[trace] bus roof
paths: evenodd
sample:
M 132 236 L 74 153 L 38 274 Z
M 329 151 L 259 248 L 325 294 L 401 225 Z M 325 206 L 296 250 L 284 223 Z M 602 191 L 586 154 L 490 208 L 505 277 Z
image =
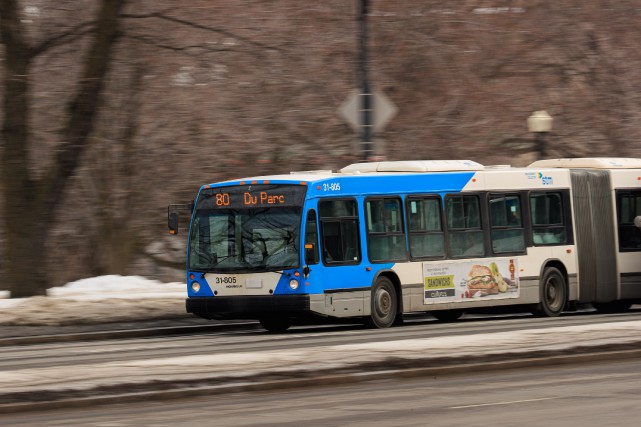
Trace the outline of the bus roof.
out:
M 208 186 L 216 187 L 234 185 L 278 183 L 283 184 L 298 184 L 309 185 L 336 178 L 355 177 L 376 177 L 431 174 L 487 173 L 488 177 L 497 173 L 515 173 L 536 169 L 548 169 L 552 170 L 569 169 L 641 169 L 641 159 L 633 158 L 566 158 L 562 159 L 549 159 L 537 161 L 526 167 L 512 167 L 508 165 L 494 165 L 486 166 L 470 160 L 433 160 L 389 161 L 351 164 L 335 172 L 328 170 L 296 171 L 284 174 L 248 177 L 209 184 Z
M 365 163 L 358 163 L 352 164 L 341 169 L 340 172 L 344 174 L 357 173 L 396 172 L 427 172 L 460 171 L 479 171 L 484 169 L 484 166 L 476 162 L 469 160 L 415 160 L 413 161 L 388 161 Z
M 600 169 L 637 169 L 641 168 L 641 159 L 635 158 L 562 158 L 560 159 L 550 159 L 537 161 L 529 165 L 528 168 L 577 168 Z

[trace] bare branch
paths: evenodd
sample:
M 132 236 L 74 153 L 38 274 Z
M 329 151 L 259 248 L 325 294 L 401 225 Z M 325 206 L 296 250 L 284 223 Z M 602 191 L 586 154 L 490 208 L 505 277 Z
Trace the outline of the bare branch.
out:
M 33 55 L 36 56 L 65 43 L 75 38 L 89 34 L 95 27 L 97 21 L 91 21 L 80 24 L 73 28 L 57 35 L 44 41 L 33 49 Z
M 284 51 L 280 48 L 267 45 L 233 33 L 229 31 L 195 23 L 185 20 L 168 16 L 162 13 L 153 13 L 149 14 L 126 14 L 122 15 L 124 18 L 137 19 L 155 18 L 172 22 L 198 29 L 217 33 L 240 40 L 248 44 L 265 49 L 279 51 Z
M 208 53 L 230 52 L 234 50 L 227 48 L 216 48 L 211 45 L 203 44 L 192 45 L 184 46 L 179 47 L 170 45 L 165 43 L 161 43 L 157 42 L 154 38 L 150 37 L 142 36 L 128 35 L 123 37 L 126 38 L 136 40 L 145 44 L 177 52 L 187 52 L 193 50 L 199 50 Z
M 54 163 L 42 181 L 42 196 L 44 200 L 44 207 L 53 211 L 59 202 L 69 178 L 75 170 L 80 156 L 87 144 L 88 138 L 91 133 L 105 79 L 110 63 L 114 45 L 119 33 L 119 14 L 126 0 L 104 1 L 95 30 L 95 38 L 86 58 L 83 74 L 79 84 L 79 91 L 69 104 L 69 118 L 63 133 L 64 142 L 60 147 Z

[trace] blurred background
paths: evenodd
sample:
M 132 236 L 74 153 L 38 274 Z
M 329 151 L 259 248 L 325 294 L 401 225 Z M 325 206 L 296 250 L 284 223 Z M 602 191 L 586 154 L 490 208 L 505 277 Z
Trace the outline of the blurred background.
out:
M 84 277 L 111 274 L 139 275 L 164 281 L 183 280 L 185 223 L 178 238 L 167 234 L 167 204 L 192 201 L 202 184 L 246 176 L 314 169 L 336 169 L 363 159 L 361 137 L 345 117 L 344 105 L 361 85 L 365 66 L 370 89 L 387 98 L 395 114 L 372 138 L 372 159 L 470 159 L 485 164 L 526 165 L 539 158 L 595 156 L 641 157 L 641 4 L 637 0 L 497 1 L 368 0 L 364 16 L 363 0 L 308 2 L 293 0 L 180 0 L 83 0 L 1 0 L 0 88 L 2 131 L 0 142 L 0 290 L 13 290 L 13 296 L 25 296 Z M 544 136 L 531 133 L 526 122 L 533 112 L 545 110 L 553 119 L 553 126 Z

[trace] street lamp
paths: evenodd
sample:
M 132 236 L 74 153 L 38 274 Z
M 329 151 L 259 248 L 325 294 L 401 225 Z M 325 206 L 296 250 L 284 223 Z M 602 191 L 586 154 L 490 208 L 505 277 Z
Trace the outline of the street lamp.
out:
M 527 120 L 528 127 L 529 131 L 534 133 L 537 149 L 539 153 L 539 159 L 543 159 L 545 157 L 546 143 L 545 139 L 547 134 L 551 131 L 553 118 L 545 111 L 535 111 Z

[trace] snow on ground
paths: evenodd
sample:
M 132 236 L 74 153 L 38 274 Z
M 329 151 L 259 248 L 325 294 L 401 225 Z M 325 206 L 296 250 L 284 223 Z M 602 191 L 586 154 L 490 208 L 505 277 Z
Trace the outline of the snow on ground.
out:
M 165 283 L 136 276 L 120 276 L 110 275 L 79 280 L 60 287 L 47 289 L 47 297 L 40 297 L 9 299 L 9 292 L 0 292 L 0 325 L 66 325 L 125 321 L 148 320 L 160 318 L 185 317 L 186 284 L 182 283 Z

